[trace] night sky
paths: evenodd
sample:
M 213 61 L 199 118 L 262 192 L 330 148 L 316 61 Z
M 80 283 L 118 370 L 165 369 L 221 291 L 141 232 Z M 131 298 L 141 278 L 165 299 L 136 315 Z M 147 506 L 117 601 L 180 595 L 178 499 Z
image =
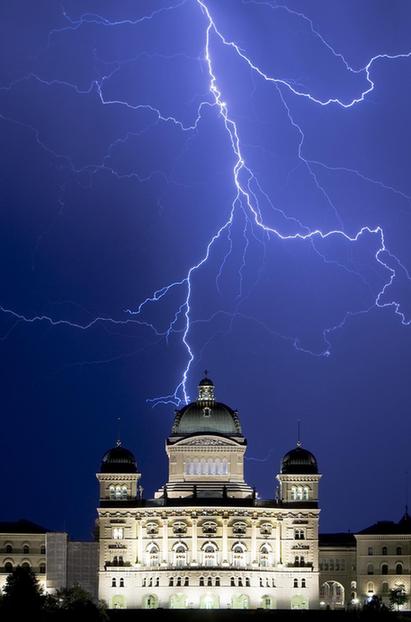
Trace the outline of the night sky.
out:
M 301 420 L 303 446 L 315 453 L 323 476 L 320 489 L 321 531 L 358 530 L 379 519 L 400 519 L 406 500 L 406 471 L 410 469 L 411 273 L 411 39 L 411 4 L 405 0 L 292 0 L 285 2 L 226 0 L 26 1 L 0 3 L 0 130 L 1 134 L 0 293 L 1 410 L 0 463 L 3 486 L 1 520 L 28 518 L 49 528 L 68 531 L 74 538 L 91 538 L 97 502 L 96 472 L 104 453 L 119 437 L 137 456 L 146 497 L 166 482 L 165 439 L 171 430 L 175 408 L 194 397 L 205 367 L 216 384 L 216 398 L 238 409 L 248 447 L 245 478 L 264 497 L 272 497 L 281 457 L 297 443 L 297 420 Z

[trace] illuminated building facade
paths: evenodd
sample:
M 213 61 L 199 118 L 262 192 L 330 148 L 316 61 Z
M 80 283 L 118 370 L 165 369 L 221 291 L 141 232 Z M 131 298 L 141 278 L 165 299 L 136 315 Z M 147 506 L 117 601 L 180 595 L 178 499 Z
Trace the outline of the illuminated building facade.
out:
M 244 456 L 247 444 L 242 432 L 238 413 L 226 405 L 215 400 L 213 383 L 207 376 L 199 384 L 198 399 L 176 412 L 173 428 L 166 444 L 169 466 L 168 481 L 148 500 L 141 498 L 139 483 L 140 476 L 133 454 L 119 444 L 105 454 L 97 477 L 100 484 L 100 502 L 98 512 L 100 547 L 99 578 L 99 596 L 114 608 L 315 608 L 319 607 L 318 496 L 319 473 L 315 456 L 299 445 L 284 456 L 277 479 L 279 485 L 277 498 L 262 501 L 244 479 Z

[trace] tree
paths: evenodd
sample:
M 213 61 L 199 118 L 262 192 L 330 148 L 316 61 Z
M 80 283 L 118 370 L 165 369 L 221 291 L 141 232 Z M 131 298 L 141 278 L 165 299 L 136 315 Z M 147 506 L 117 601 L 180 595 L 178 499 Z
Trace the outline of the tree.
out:
M 391 606 L 396 606 L 398 612 L 400 607 L 400 606 L 404 605 L 409 599 L 407 594 L 406 594 L 404 586 L 398 586 L 390 590 L 389 598 Z
M 42 608 L 44 598 L 42 589 L 31 567 L 25 567 L 17 566 L 7 578 L 4 590 L 4 595 L 1 603 L 3 611 L 9 613 L 13 612 L 14 619 L 23 615 L 30 614 L 39 613 Z
M 59 608 L 68 614 L 70 619 L 78 616 L 82 619 L 86 617 L 88 622 L 108 620 L 105 608 L 101 602 L 97 606 L 93 601 L 91 595 L 78 584 L 70 588 L 65 588 L 57 591 L 55 596 Z

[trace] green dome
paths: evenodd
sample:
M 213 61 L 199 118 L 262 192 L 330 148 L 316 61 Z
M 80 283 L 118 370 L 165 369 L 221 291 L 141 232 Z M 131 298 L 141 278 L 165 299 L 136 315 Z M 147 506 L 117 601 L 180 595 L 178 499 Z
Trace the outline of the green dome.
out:
M 189 404 L 177 411 L 173 427 L 173 434 L 178 435 L 192 435 L 198 433 L 214 433 L 224 435 L 241 435 L 241 428 L 238 417 L 236 412 L 223 403 L 213 401 L 207 402 L 198 401 Z

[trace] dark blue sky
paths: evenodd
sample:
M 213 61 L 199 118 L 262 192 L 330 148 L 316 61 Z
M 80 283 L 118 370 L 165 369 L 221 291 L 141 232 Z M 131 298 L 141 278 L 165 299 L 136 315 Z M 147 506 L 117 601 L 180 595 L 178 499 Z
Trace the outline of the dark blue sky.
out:
M 215 382 L 217 398 L 238 409 L 249 444 L 245 475 L 263 497 L 272 496 L 281 456 L 296 443 L 297 420 L 301 418 L 303 445 L 316 454 L 323 477 L 321 485 L 321 530 L 357 530 L 378 519 L 398 519 L 405 505 L 405 472 L 409 470 L 411 335 L 411 181 L 410 177 L 411 7 L 407 0 L 253 2 L 244 0 L 76 1 L 35 3 L 4 3 L 0 9 L 1 46 L 0 115 L 1 138 L 0 293 L 1 410 L 0 465 L 5 488 L 2 519 L 26 517 L 55 529 L 66 529 L 75 537 L 90 537 L 98 495 L 95 476 L 102 454 L 116 441 L 118 416 L 124 445 L 135 451 L 148 497 L 166 481 L 165 439 L 171 428 L 175 406 L 184 402 L 184 392 L 193 399 L 205 366 Z

